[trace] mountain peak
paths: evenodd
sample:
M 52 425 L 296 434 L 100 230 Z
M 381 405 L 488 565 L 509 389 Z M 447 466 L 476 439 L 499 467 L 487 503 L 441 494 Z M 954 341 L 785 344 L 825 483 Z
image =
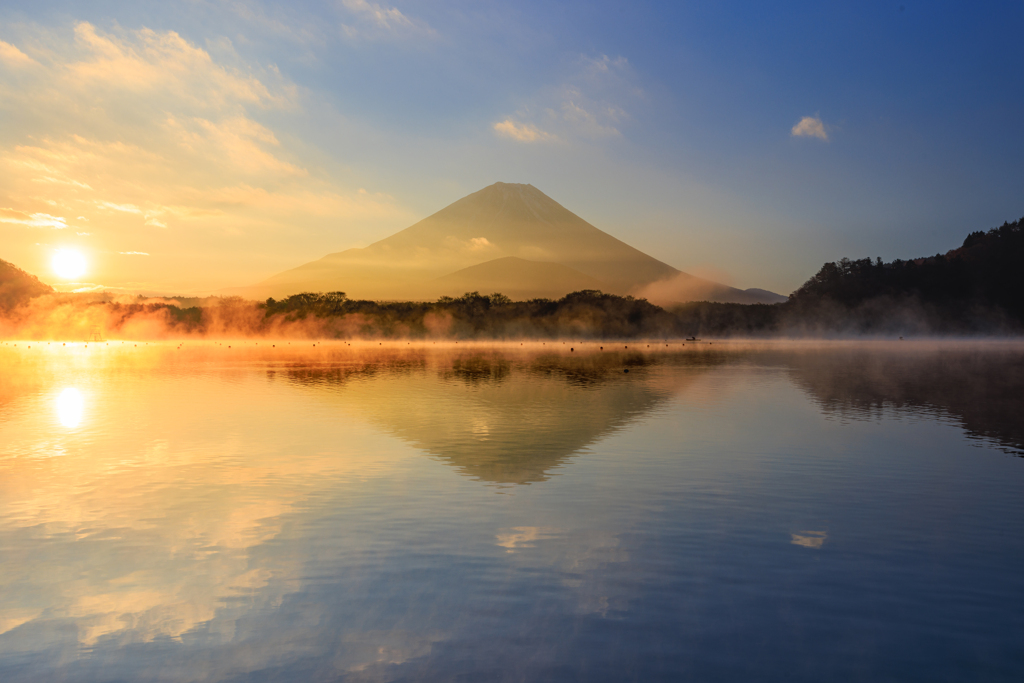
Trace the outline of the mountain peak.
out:
M 284 296 L 302 291 L 344 291 L 354 298 L 391 299 L 430 299 L 438 286 L 478 288 L 503 287 L 524 295 L 556 298 L 582 287 L 618 294 L 638 293 L 654 283 L 685 278 L 686 292 L 700 298 L 745 296 L 743 292 L 688 276 L 588 223 L 530 184 L 496 182 L 458 200 L 409 227 L 367 247 L 340 252 L 280 274 L 250 289 L 256 296 Z

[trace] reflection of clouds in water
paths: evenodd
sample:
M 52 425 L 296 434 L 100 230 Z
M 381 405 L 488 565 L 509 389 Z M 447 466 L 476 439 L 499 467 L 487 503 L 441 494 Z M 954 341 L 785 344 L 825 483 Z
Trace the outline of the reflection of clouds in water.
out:
M 69 428 L 77 428 L 82 421 L 84 405 L 84 401 L 82 396 L 78 389 L 72 388 L 66 388 L 57 396 L 57 412 L 59 420 L 62 426 Z
M 566 531 L 542 527 L 515 527 L 496 534 L 497 545 L 506 548 L 508 553 L 515 553 L 516 564 L 556 570 L 561 576 L 561 583 L 572 590 L 578 613 L 606 616 L 609 610 L 624 611 L 628 606 L 626 600 L 621 597 L 621 586 L 611 587 L 607 584 L 615 582 L 608 570 L 609 565 L 629 562 L 629 554 L 620 547 L 618 535 L 612 532 L 588 530 Z M 618 594 L 616 599 L 608 599 L 610 594 Z M 515 552 L 525 550 L 530 552 Z
M 263 552 L 254 557 L 253 550 L 281 536 L 283 525 L 313 492 L 372 475 L 388 462 L 371 448 L 346 448 L 313 453 L 308 448 L 300 458 L 282 458 L 272 444 L 257 445 L 236 435 L 210 435 L 180 418 L 168 403 L 160 419 L 174 425 L 168 435 L 146 429 L 138 441 L 117 431 L 116 439 L 130 439 L 130 448 L 112 448 L 102 428 L 97 442 L 74 441 L 57 464 L 39 465 L 55 448 L 39 448 L 35 437 L 53 413 L 40 413 L 10 445 L 20 457 L 0 461 L 0 545 L 14 549 L 32 546 L 33 555 L 18 560 L 14 550 L 4 559 L 0 582 L 0 653 L 101 647 L 181 639 L 192 630 L 232 632 L 238 615 L 275 610 L 285 595 L 299 590 L 302 556 Z M 56 402 L 62 422 L 81 412 L 82 396 L 77 390 L 63 391 Z M 110 424 L 110 413 L 97 417 Z
M 342 637 L 338 655 L 335 660 L 337 673 L 370 673 L 383 667 L 403 664 L 410 660 L 429 655 L 434 644 L 445 640 L 447 636 L 434 632 L 396 631 L 370 631 L 346 633 Z M 370 676 L 371 679 L 379 680 L 379 676 Z
M 499 532 L 496 536 L 498 546 L 506 548 L 509 553 L 515 552 L 516 549 L 525 548 L 532 548 L 536 547 L 534 541 L 551 538 L 558 530 L 540 527 L 515 527 L 503 533 Z
M 791 534 L 791 544 L 808 548 L 819 549 L 822 547 L 827 538 L 827 531 L 821 531 L 806 530 Z

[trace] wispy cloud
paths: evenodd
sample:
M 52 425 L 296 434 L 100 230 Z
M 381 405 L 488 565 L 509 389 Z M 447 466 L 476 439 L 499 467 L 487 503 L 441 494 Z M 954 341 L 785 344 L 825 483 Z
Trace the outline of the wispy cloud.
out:
M 66 229 L 67 225 L 65 218 L 44 213 L 29 213 L 9 208 L 0 208 L 0 223 L 4 223 L 20 225 L 37 228 Z
M 152 93 L 179 98 L 179 102 L 214 109 L 241 103 L 263 106 L 286 106 L 295 96 L 295 88 L 282 82 L 273 90 L 255 74 L 247 73 L 215 63 L 208 52 L 192 44 L 173 31 L 159 33 L 148 28 L 111 34 L 101 33 L 89 22 L 80 22 L 74 28 L 76 53 L 75 58 L 63 66 L 66 85 L 78 89 L 90 87 Z
M 825 125 L 818 116 L 805 116 L 795 125 L 791 128 L 791 136 L 796 137 L 813 137 L 827 142 L 829 138 Z
M 239 170 L 249 173 L 269 170 L 291 175 L 306 175 L 307 171 L 279 158 L 267 151 L 267 147 L 280 147 L 280 143 L 272 131 L 245 116 L 234 117 L 217 122 L 197 117 L 179 119 L 171 115 L 167 117 L 165 125 L 181 146 L 198 155 L 207 156 L 214 163 L 228 160 Z
M 149 256 L 150 254 L 146 252 L 136 251 L 119 251 L 118 254 L 123 255 L 136 255 Z
M 129 238 L 141 252 L 154 254 L 145 277 L 179 278 L 173 259 L 188 258 L 191 249 L 229 248 L 233 257 L 224 263 L 241 282 L 279 267 L 301 256 L 280 246 L 281 235 L 300 235 L 311 242 L 320 230 L 334 235 L 339 221 L 368 230 L 399 227 L 415 215 L 384 194 L 345 186 L 319 163 L 314 173 L 306 169 L 302 142 L 281 136 L 267 120 L 280 121 L 303 115 L 298 88 L 271 65 L 247 62 L 222 40 L 207 51 L 174 32 L 77 24 L 59 29 L 27 26 L 20 29 L 29 55 L 36 58 L 31 79 L 0 78 L 0 101 L 23 114 L 5 130 L 0 150 L 0 208 L 0 239 L 20 239 L 15 226 L 62 229 L 70 224 L 87 225 L 93 247 L 113 252 Z M 13 72 L 23 48 L 0 46 L 0 73 Z M 178 232 L 174 250 L 155 248 L 156 229 Z M 131 280 L 140 276 L 123 261 L 108 266 Z M 382 22 L 395 27 L 398 16 L 384 12 Z M 120 276 L 110 273 L 109 284 Z
M 394 7 L 387 7 L 369 0 L 342 0 L 342 5 L 353 17 L 356 21 L 350 24 L 342 23 L 342 32 L 349 37 L 360 37 L 407 36 L 413 33 L 432 36 L 436 33 L 426 22 L 409 17 Z
M 510 118 L 492 125 L 498 135 L 516 140 L 520 142 L 525 142 L 529 143 L 538 142 L 549 142 L 557 140 L 556 136 L 541 130 L 532 124 L 526 123 L 518 123 Z
M 618 107 L 608 104 L 599 105 L 595 108 L 586 108 L 580 103 L 586 99 L 578 89 L 573 88 L 567 91 L 566 98 L 561 107 L 561 118 L 579 134 L 592 138 L 617 136 L 621 134 L 617 126 L 622 121 L 628 117 L 625 111 Z
M 571 77 L 565 83 L 543 89 L 514 115 L 492 126 L 499 135 L 525 142 L 583 139 L 598 140 L 622 136 L 622 126 L 632 118 L 625 108 L 643 100 L 644 92 L 635 83 L 635 77 L 626 58 L 621 56 L 611 57 L 603 54 L 595 57 L 582 55 L 573 63 Z
M 141 214 L 142 210 L 137 206 L 129 204 L 118 204 L 106 201 L 100 201 L 95 204 L 100 208 L 126 213 Z

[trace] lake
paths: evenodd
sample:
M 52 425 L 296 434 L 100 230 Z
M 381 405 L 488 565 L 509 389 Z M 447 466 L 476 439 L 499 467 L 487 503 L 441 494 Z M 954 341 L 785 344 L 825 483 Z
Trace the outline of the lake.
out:
M 0 360 L 0 681 L 1015 681 L 1024 677 L 1024 345 L 1000 342 L 693 343 L 654 341 L 479 344 L 273 340 L 89 343 L 3 342 Z

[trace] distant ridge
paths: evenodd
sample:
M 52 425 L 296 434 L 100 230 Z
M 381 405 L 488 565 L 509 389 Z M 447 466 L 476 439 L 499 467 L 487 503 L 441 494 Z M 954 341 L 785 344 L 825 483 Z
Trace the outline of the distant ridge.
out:
M 752 296 L 764 298 L 764 303 L 782 303 L 788 300 L 788 296 L 781 295 L 764 289 L 756 288 L 749 288 L 742 291 Z
M 766 302 L 765 296 L 690 276 L 634 248 L 583 220 L 531 185 L 499 182 L 472 193 L 413 225 L 363 249 L 348 249 L 284 272 L 252 286 L 223 291 L 252 298 L 281 297 L 304 291 L 345 291 L 352 298 L 387 300 L 428 300 L 439 291 L 474 291 L 556 298 L 581 288 L 598 288 L 609 293 L 643 295 L 645 288 L 660 282 L 687 281 L 682 295 L 699 299 L 744 303 Z

